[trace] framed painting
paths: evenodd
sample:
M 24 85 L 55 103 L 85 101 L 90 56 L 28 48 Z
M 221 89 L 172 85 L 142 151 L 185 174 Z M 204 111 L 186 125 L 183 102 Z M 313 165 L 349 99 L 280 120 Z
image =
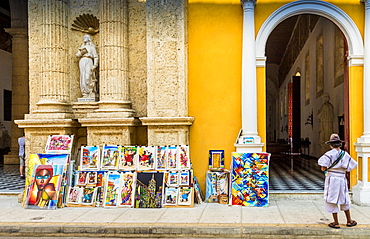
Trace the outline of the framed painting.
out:
M 157 146 L 156 156 L 156 160 L 155 167 L 156 165 L 156 170 L 166 170 L 167 166 L 167 147 L 165 146 Z
M 134 195 L 135 195 L 134 191 L 135 189 L 136 173 L 128 172 L 127 173 L 123 173 L 121 176 L 121 183 L 120 196 L 119 207 L 133 207 L 134 199 Z
M 178 200 L 178 205 L 185 205 L 189 206 L 193 203 L 191 201 L 192 199 L 192 195 L 193 189 L 190 187 L 179 187 Z
M 153 170 L 154 168 L 155 150 L 157 149 L 153 146 L 142 146 L 138 148 L 138 164 L 137 169 L 142 171 L 143 170 Z
M 81 202 L 82 205 L 93 205 L 94 203 L 95 196 L 96 190 L 96 188 L 92 187 L 84 187 L 83 190 Z
M 190 175 L 189 171 L 180 171 L 179 174 L 179 185 L 185 186 L 189 186 L 190 182 Z
M 65 153 L 70 154 L 72 149 L 73 140 L 74 136 L 72 135 L 50 135 L 47 140 L 47 142 L 45 150 L 46 153 Z
M 87 177 L 87 172 L 85 171 L 79 171 L 76 178 L 77 182 L 76 180 L 76 185 L 79 186 L 84 186 L 86 185 Z
M 34 170 L 32 183 L 28 186 L 27 193 L 27 197 L 25 205 L 26 208 L 37 209 L 56 209 L 62 181 L 62 177 L 64 172 L 64 165 L 36 165 Z
M 121 147 L 120 161 L 119 165 L 119 169 L 130 171 L 136 169 L 137 155 L 137 147 L 135 146 L 123 146 L 125 147 Z
M 107 169 L 114 170 L 118 168 L 119 158 L 119 154 L 121 146 L 117 145 L 104 145 L 103 148 L 103 150 L 101 162 L 101 169 Z
M 100 148 L 97 146 L 82 146 L 81 149 L 80 170 L 99 170 L 100 166 Z
M 177 205 L 178 192 L 178 188 L 176 187 L 166 187 L 165 192 L 165 205 L 171 205 L 173 206 Z
M 178 152 L 178 159 L 179 169 L 181 170 L 186 169 L 190 169 L 191 167 L 191 165 L 189 155 L 189 146 L 187 145 L 181 145 L 177 147 L 179 148 Z
M 269 200 L 269 195 L 268 172 L 270 154 L 266 153 L 235 153 L 235 151 L 232 155 L 231 182 L 231 205 L 252 206 L 261 207 L 268 206 Z
M 70 204 L 81 204 L 82 192 L 83 188 L 77 187 L 70 187 L 69 192 L 67 198 L 67 203 Z
M 104 207 L 110 208 L 114 207 L 118 207 L 119 201 L 120 187 L 121 179 L 121 175 L 117 173 L 108 173 L 107 172 L 106 177 L 104 196 Z
M 138 172 L 137 175 L 135 194 L 135 198 L 134 207 L 137 208 L 161 208 L 162 206 L 163 185 L 164 173 L 162 172 Z
M 167 185 L 170 187 L 175 187 L 179 185 L 179 173 L 176 171 L 171 171 L 169 172 L 168 173 L 168 180 Z
M 95 171 L 88 171 L 90 172 L 86 172 L 86 185 L 96 186 L 97 182 L 97 172 Z
M 212 169 L 224 169 L 224 150 L 209 150 L 209 168 Z
M 177 169 L 178 164 L 178 160 L 177 156 L 178 150 L 177 146 L 168 146 L 167 149 L 167 169 L 171 170 L 172 169 Z

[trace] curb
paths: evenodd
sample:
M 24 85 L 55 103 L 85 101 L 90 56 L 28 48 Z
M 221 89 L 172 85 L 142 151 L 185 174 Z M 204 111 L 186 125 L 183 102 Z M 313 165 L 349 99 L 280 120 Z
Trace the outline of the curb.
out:
M 101 237 L 120 238 L 219 238 L 287 238 L 291 237 L 308 238 L 370 238 L 370 225 L 359 225 L 354 228 L 331 229 L 324 224 L 243 224 L 238 223 L 232 224 L 192 224 L 194 223 L 183 224 L 173 223 L 169 224 L 151 223 L 137 224 L 129 223 L 125 224 L 117 223 L 80 223 L 76 224 L 70 223 L 0 223 L 0 236 L 23 237 L 31 236 L 34 237 L 92 237 L 97 238 Z

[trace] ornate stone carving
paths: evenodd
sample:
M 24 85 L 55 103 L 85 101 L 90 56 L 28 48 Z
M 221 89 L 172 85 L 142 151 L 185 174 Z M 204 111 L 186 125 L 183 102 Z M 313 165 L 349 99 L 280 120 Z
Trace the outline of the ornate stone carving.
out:
M 79 15 L 73 22 L 71 29 L 74 30 L 80 31 L 84 33 L 87 33 L 91 35 L 94 35 L 99 32 L 99 20 L 94 16 L 90 14 L 81 14 L 83 15 Z

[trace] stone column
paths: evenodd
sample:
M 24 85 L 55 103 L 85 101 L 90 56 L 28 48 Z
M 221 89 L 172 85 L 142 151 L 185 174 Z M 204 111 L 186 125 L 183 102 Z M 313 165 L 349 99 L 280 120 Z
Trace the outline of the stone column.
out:
M 237 152 L 261 152 L 263 145 L 257 131 L 257 93 L 256 64 L 255 41 L 254 11 L 256 0 L 241 0 L 243 7 L 243 35 L 242 58 L 242 130 L 235 145 Z
M 14 119 L 15 120 L 23 119 L 24 115 L 28 113 L 29 109 L 29 101 L 28 94 L 29 96 L 28 77 L 28 39 L 27 28 L 8 28 L 4 30 L 9 33 L 12 37 L 12 106 L 12 119 L 13 121 L 11 129 L 11 150 L 10 154 L 4 156 L 4 164 L 19 164 L 18 151 L 18 138 L 23 135 L 23 131 L 14 123 Z
M 363 0 L 365 7 L 365 19 L 364 42 L 364 78 L 363 80 L 364 84 L 363 88 L 364 106 L 364 131 L 363 135 L 359 138 L 355 144 L 358 157 L 358 180 L 357 184 L 353 188 L 353 199 L 356 204 L 370 206 L 370 179 L 369 175 L 370 155 L 370 90 L 370 45 L 367 44 L 370 39 L 370 0 Z
M 118 117 L 131 117 L 134 111 L 131 108 L 131 102 L 129 99 L 128 74 L 128 49 L 127 44 L 128 40 L 128 19 L 127 0 L 100 0 L 100 48 L 99 53 L 100 57 L 99 64 L 100 71 L 99 84 L 100 95 L 99 108 L 98 112 L 104 112 L 102 116 L 106 115 L 105 112 L 112 112 Z
M 147 117 L 141 118 L 142 124 L 148 126 L 148 145 L 187 144 L 189 140 L 188 131 L 193 119 L 192 117 L 188 117 L 188 89 L 187 56 L 187 0 L 174 0 L 170 1 L 156 0 L 146 0 L 147 14 L 147 70 Z
M 70 84 L 68 74 L 68 7 L 68 0 L 43 0 L 40 4 L 42 16 L 41 27 L 42 41 L 40 45 L 41 55 L 41 72 L 40 76 L 41 86 L 40 100 L 37 104 L 39 108 L 33 113 L 53 113 L 52 117 L 58 117 L 57 113 L 65 113 L 70 111 L 70 98 L 69 100 Z

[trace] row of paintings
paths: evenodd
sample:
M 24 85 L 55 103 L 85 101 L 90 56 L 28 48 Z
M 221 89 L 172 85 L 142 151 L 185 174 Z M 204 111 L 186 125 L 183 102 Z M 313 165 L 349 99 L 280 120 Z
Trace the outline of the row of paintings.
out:
M 190 171 L 172 172 L 145 172 L 89 171 L 79 171 L 76 186 L 70 188 L 68 194 L 67 201 L 67 205 L 100 206 L 108 208 L 113 207 L 157 208 L 167 205 L 175 206 L 180 205 L 188 206 L 193 204 L 193 184 Z M 85 179 L 85 184 L 81 183 Z M 178 178 L 175 181 L 174 177 Z
M 137 170 L 141 171 L 150 170 L 172 170 L 176 169 L 181 170 L 186 169 L 190 169 L 191 165 L 189 155 L 189 148 L 187 145 L 171 146 L 132 146 L 110 145 L 104 145 L 101 150 L 99 146 L 82 146 L 81 151 L 80 170 L 123 170 L 128 171 Z

